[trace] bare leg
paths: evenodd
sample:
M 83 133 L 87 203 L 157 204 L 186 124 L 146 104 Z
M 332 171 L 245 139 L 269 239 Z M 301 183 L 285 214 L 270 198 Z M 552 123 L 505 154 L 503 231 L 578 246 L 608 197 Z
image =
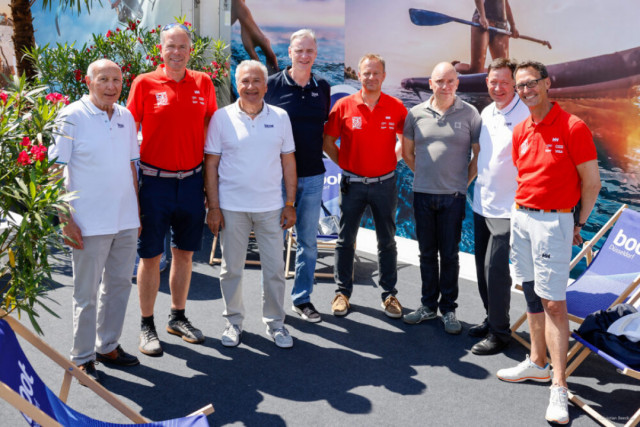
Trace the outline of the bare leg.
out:
M 185 309 L 191 279 L 192 267 L 192 263 L 193 251 L 186 251 L 175 248 L 172 247 L 172 261 L 169 280 L 171 295 L 171 309 Z
M 162 254 L 152 258 L 141 258 L 138 266 L 137 281 L 141 313 L 142 317 L 148 317 L 154 315 L 154 307 L 160 283 L 160 271 L 159 267 Z
M 545 312 L 545 336 L 551 358 L 554 373 L 553 376 L 553 384 L 567 387 L 566 378 L 566 370 L 568 346 L 569 334 L 569 325 L 566 301 L 553 301 L 542 299 Z
M 492 59 L 503 58 L 509 58 L 509 36 L 500 34 L 495 34 L 493 39 L 489 45 L 489 50 L 491 54 Z
M 545 366 L 547 362 L 546 342 L 545 335 L 545 313 L 527 313 L 527 318 L 530 330 L 531 350 L 530 358 L 532 362 L 541 367 Z
M 481 28 L 471 27 L 471 57 L 469 71 L 471 73 L 479 73 L 484 71 L 487 47 L 489 43 L 489 32 Z

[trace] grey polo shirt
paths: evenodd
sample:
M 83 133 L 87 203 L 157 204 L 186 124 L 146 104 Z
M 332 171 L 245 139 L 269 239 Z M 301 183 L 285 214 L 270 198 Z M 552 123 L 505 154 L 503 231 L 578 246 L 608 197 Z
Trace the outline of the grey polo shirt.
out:
M 467 190 L 468 166 L 470 158 L 471 144 L 478 144 L 481 127 L 481 118 L 475 107 L 463 101 L 457 95 L 454 103 L 442 116 L 431 107 L 431 99 L 413 107 L 409 112 L 405 121 L 404 130 L 404 137 L 413 140 L 415 144 L 415 171 L 413 188 L 414 192 L 434 194 L 451 194 L 458 192 L 465 194 Z

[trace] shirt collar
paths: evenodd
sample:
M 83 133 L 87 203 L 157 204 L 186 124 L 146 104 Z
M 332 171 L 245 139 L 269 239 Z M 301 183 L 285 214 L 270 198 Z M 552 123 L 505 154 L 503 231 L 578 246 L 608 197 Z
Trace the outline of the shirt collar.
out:
M 508 105 L 503 108 L 504 109 L 499 109 L 495 103 L 494 101 L 494 110 L 493 114 L 496 115 L 500 115 L 498 114 L 505 116 L 509 115 L 516 107 L 521 100 L 517 94 L 515 94 L 513 98 Z
M 559 115 L 561 110 L 557 102 L 552 102 L 552 108 L 543 119 L 542 121 L 536 124 L 533 120 L 531 114 L 527 120 L 527 127 L 530 128 L 534 127 L 537 125 L 551 125 Z
M 362 89 L 360 89 L 354 94 L 354 98 L 359 105 L 361 104 L 366 106 L 363 99 L 362 94 Z M 380 96 L 378 102 L 375 107 L 379 106 L 384 107 L 387 103 L 387 95 L 381 91 Z
M 163 83 L 170 82 L 176 82 L 172 79 L 166 75 L 165 71 L 166 65 L 161 63 L 154 72 L 156 79 Z M 193 71 L 185 68 L 185 77 L 177 83 L 185 82 L 194 80 L 193 75 Z
M 242 111 L 239 105 L 240 98 L 238 98 L 232 105 L 234 111 L 236 115 L 243 117 L 250 117 L 243 111 Z M 263 108 L 261 112 L 256 116 L 256 119 L 266 117 L 268 117 L 270 113 L 271 109 L 269 105 L 263 100 Z
M 462 100 L 458 97 L 460 96 L 455 95 L 454 102 L 453 104 L 445 113 L 449 111 L 449 110 L 454 111 L 463 108 Z M 434 97 L 432 94 L 429 99 L 425 102 L 425 109 L 432 111 L 437 112 L 436 110 L 432 108 L 432 104 L 431 103 Z
M 282 72 L 285 82 L 290 86 L 296 86 L 301 87 L 301 86 L 297 84 L 289 74 L 289 70 L 291 69 L 291 66 L 287 66 Z M 309 86 L 318 87 L 318 84 L 315 78 L 313 73 L 310 74 L 310 79 L 305 88 Z
M 89 95 L 86 94 L 82 96 L 81 101 L 85 107 L 91 115 L 97 115 L 101 114 L 106 113 L 106 112 L 98 108 L 90 99 Z M 118 107 L 117 109 L 117 105 L 118 104 L 114 105 L 114 113 L 119 116 L 122 114 L 122 113 Z

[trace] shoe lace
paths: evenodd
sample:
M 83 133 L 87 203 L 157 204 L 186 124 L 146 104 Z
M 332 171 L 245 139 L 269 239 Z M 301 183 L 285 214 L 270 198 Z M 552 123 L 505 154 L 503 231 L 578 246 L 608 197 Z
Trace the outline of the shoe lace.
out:
M 551 386 L 550 389 L 551 389 L 550 402 L 555 406 L 559 406 L 564 407 L 568 405 L 568 397 L 567 388 L 560 386 Z
M 231 336 L 235 336 L 239 335 L 240 331 L 240 329 L 238 326 L 231 324 L 229 324 L 225 329 L 224 334 L 227 335 Z
M 274 329 L 273 331 L 273 335 L 276 336 L 277 334 L 281 334 L 284 338 L 285 337 L 289 336 L 289 333 L 287 329 L 283 326 L 284 327 Z
M 179 321 L 185 329 L 186 328 L 189 332 L 193 333 L 197 330 L 186 317 L 183 319 L 179 320 Z
M 142 330 L 143 335 L 146 341 L 149 341 L 153 339 L 157 339 L 157 335 L 156 331 L 154 327 L 144 327 Z

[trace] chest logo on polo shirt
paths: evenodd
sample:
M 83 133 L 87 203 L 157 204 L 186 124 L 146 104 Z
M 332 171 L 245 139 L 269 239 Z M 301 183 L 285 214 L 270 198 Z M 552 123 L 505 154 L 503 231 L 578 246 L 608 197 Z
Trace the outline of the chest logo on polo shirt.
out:
M 120 123 L 117 123 L 117 127 L 120 128 L 124 128 L 124 124 Z
M 520 149 L 520 155 L 524 155 L 527 151 L 529 147 L 529 144 L 527 139 L 525 139 L 525 141 L 521 144 Z
M 315 92 L 311 92 L 311 96 L 314 97 L 318 97 L 319 95 L 319 93 Z
M 166 92 L 155 93 L 156 99 L 156 104 L 157 106 L 161 106 L 168 105 L 168 97 Z
M 274 128 L 274 125 L 272 124 L 264 124 L 264 127 L 267 128 Z
M 205 105 L 205 102 L 204 97 L 193 95 L 192 98 L 192 103 L 195 104 Z M 199 93 L 199 91 L 195 91 L 195 93 Z
M 461 129 L 462 127 L 462 126 L 461 122 L 454 122 L 454 128 L 457 129 Z
M 356 117 L 352 117 L 352 129 L 362 129 L 362 118 L 358 116 L 354 116 Z

